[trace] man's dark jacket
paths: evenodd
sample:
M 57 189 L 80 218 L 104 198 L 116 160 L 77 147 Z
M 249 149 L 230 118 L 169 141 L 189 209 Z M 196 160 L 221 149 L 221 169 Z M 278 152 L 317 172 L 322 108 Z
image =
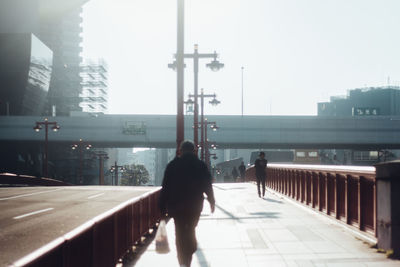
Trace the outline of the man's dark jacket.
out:
M 256 159 L 254 166 L 255 164 L 256 177 L 258 178 L 265 179 L 266 175 L 266 169 L 268 162 L 266 159 L 257 158 L 259 159 Z
M 203 192 L 207 195 L 209 202 L 213 204 L 215 203 L 211 180 L 211 175 L 205 163 L 198 159 L 196 155 L 188 153 L 175 158 L 167 165 L 164 176 L 160 198 L 160 208 L 162 215 L 167 213 L 171 217 L 175 217 L 181 215 L 199 215 L 202 209 L 204 199 Z

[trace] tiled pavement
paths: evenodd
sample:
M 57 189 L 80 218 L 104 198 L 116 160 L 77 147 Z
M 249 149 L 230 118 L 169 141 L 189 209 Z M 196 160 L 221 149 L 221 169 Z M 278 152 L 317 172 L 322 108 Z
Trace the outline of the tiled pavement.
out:
M 353 233 L 322 215 L 312 212 L 268 191 L 265 199 L 258 198 L 256 192 L 256 185 L 249 183 L 237 183 L 235 184 L 214 184 L 217 206 L 215 213 L 210 215 L 209 202 L 205 202 L 204 209 L 197 229 L 198 249 L 193 258 L 192 267 L 248 267 L 293 266 L 348 266 L 352 267 L 363 266 L 400 266 L 400 261 L 387 259 L 385 255 L 377 252 Z M 173 220 L 169 220 L 167 227 L 171 252 L 167 254 L 156 254 L 154 241 L 143 254 L 134 266 L 138 267 L 161 266 L 179 267 L 176 256 Z

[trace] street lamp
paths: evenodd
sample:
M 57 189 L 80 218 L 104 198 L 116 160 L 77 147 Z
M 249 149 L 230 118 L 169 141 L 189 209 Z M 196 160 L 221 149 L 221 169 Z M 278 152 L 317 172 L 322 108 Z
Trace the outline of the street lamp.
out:
M 186 114 L 191 113 L 195 112 L 194 111 L 194 102 L 190 97 L 188 100 L 183 103 L 186 104 Z
M 95 152 L 93 156 L 94 158 L 99 159 L 99 185 L 104 185 L 104 160 L 109 158 L 107 153 L 102 151 L 100 152 Z
M 120 168 L 122 173 L 123 171 L 124 173 L 125 169 L 124 166 L 120 165 L 122 166 L 117 165 L 117 161 L 115 161 L 115 163 L 112 167 L 111 165 L 111 170 L 109 171 L 114 172 L 115 172 L 115 185 L 118 185 L 118 172 Z M 113 185 L 113 182 L 112 183 Z
M 200 144 L 201 150 L 201 160 L 204 160 L 204 130 L 204 98 L 214 98 L 208 102 L 214 106 L 218 105 L 220 102 L 220 101 L 216 99 L 216 94 L 204 94 L 204 91 L 202 87 L 201 92 L 201 93 L 199 96 L 201 100 L 201 117 L 200 121 L 201 135 L 201 140 Z M 189 99 L 187 102 L 193 97 L 195 98 L 195 95 L 189 94 Z M 197 131 L 196 127 L 194 127 L 194 133 L 198 132 Z M 192 100 L 191 104 L 193 102 Z
M 51 129 L 55 132 L 57 132 L 60 128 L 60 126 L 56 123 L 58 122 L 49 122 L 47 118 L 45 118 L 43 122 L 36 122 L 36 126 L 32 128 L 37 132 L 39 132 L 42 128 L 43 125 L 45 129 L 45 136 L 44 153 L 42 154 L 43 168 L 43 176 L 46 177 L 48 176 L 48 126 L 50 125 L 54 126 Z
M 218 56 L 214 50 L 214 60 L 210 63 L 206 64 L 206 67 L 210 68 L 211 70 L 215 72 L 219 70 L 224 67 L 224 64 L 219 62 L 217 59 L 217 55 Z
M 83 182 L 83 153 L 84 149 L 87 150 L 89 150 L 92 146 L 92 145 L 85 142 L 81 139 L 80 139 L 78 143 L 72 145 L 71 148 L 73 150 L 79 149 L 79 161 L 80 165 L 79 170 L 79 183 L 82 184 Z
M 208 167 L 209 166 L 210 168 L 210 157 L 209 148 L 211 145 L 211 148 L 215 150 L 217 147 L 216 143 L 214 142 L 209 142 L 207 135 L 208 124 L 213 131 L 215 131 L 219 128 L 216 123 L 217 122 L 209 122 L 206 118 L 204 121 L 205 128 L 204 126 L 204 131 L 205 135 L 204 137 L 205 141 L 204 143 L 204 147 L 202 147 L 202 150 L 204 150 L 205 156 L 205 161 Z M 215 154 L 214 156 L 216 156 Z
M 214 53 L 198 53 L 198 46 L 196 43 L 194 46 L 194 53 L 188 54 L 183 54 L 183 58 L 193 58 L 194 72 L 194 123 L 193 121 L 194 129 L 194 142 L 196 147 L 198 147 L 198 69 L 199 59 L 204 58 L 212 58 L 212 62 L 205 65 L 213 71 L 217 71 L 225 66 L 217 60 L 218 55 L 214 50 Z M 178 59 L 173 63 L 168 65 L 168 68 L 177 69 L 179 73 L 178 58 L 178 53 L 174 56 Z M 182 71 L 183 73 L 184 64 L 182 61 Z M 178 106 L 178 118 L 179 114 L 180 107 Z M 183 112 L 183 99 L 182 101 L 182 114 Z M 183 122 L 180 122 L 177 125 L 177 127 L 181 123 L 183 126 Z M 178 97 L 178 105 L 180 104 L 179 99 Z M 183 113 L 182 115 L 182 121 L 183 121 Z M 178 127 L 178 131 L 180 130 Z M 179 81 L 178 84 L 179 87 Z M 179 98 L 179 92 L 178 95 Z M 182 136 L 183 138 L 183 133 Z

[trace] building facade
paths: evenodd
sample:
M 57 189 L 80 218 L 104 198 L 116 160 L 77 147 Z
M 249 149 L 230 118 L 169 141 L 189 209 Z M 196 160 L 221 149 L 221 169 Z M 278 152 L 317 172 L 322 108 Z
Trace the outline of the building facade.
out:
M 360 117 L 365 116 L 400 116 L 400 86 L 384 86 L 382 87 L 374 87 L 348 90 L 348 96 L 334 96 L 330 98 L 330 102 L 324 102 L 318 103 L 318 116 Z M 394 150 L 390 151 L 384 149 L 377 151 L 367 151 L 345 150 L 319 150 L 321 162 L 325 164 L 358 165 L 371 165 L 378 162 L 397 159 L 399 152 Z
M 108 111 L 108 67 L 105 61 L 100 59 L 96 61 L 92 60 L 87 60 L 81 65 L 82 91 L 80 95 L 81 99 L 80 106 L 83 112 L 96 113 L 101 113 L 106 114 Z
M 71 111 L 81 111 L 80 102 L 80 95 L 82 92 L 82 80 L 80 74 L 82 60 L 81 53 L 83 49 L 81 45 L 82 41 L 82 19 L 81 15 L 82 11 L 82 6 L 76 6 L 56 16 L 41 18 L 37 32 L 39 37 L 53 52 L 53 73 L 51 79 L 46 114 L 52 114 L 55 106 L 56 115 L 68 116 Z
M 380 116 L 378 115 L 387 116 L 400 115 L 400 87 L 396 86 L 385 86 L 383 87 L 374 87 L 350 90 L 347 96 L 335 96 L 331 97 L 330 102 L 324 102 L 318 103 L 318 116 L 341 116 L 345 117 L 352 116 Z
M 0 115 L 40 115 L 43 113 L 49 89 L 49 85 L 52 72 L 52 58 L 54 53 L 32 33 L 0 33 L 0 68 Z

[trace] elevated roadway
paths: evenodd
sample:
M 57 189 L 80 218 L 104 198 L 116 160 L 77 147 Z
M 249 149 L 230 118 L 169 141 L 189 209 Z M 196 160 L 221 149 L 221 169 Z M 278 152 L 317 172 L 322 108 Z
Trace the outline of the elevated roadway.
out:
M 379 116 L 375 117 L 348 117 L 344 118 L 334 117 L 297 116 L 207 116 L 209 121 L 216 121 L 220 129 L 216 132 L 209 130 L 208 135 L 209 139 L 216 142 L 220 148 L 336 148 L 361 149 L 400 148 L 400 118 Z M 48 121 L 55 121 L 62 127 L 58 133 L 49 132 L 49 142 L 73 144 L 81 138 L 98 147 L 143 147 L 174 148 L 176 144 L 176 115 L 100 115 L 96 117 L 51 117 Z M 2 116 L 0 120 L 0 143 L 5 142 L 43 142 L 44 138 L 43 130 L 37 134 L 33 129 L 36 121 L 43 121 L 44 117 Z M 193 116 L 185 116 L 185 139 L 193 139 Z

